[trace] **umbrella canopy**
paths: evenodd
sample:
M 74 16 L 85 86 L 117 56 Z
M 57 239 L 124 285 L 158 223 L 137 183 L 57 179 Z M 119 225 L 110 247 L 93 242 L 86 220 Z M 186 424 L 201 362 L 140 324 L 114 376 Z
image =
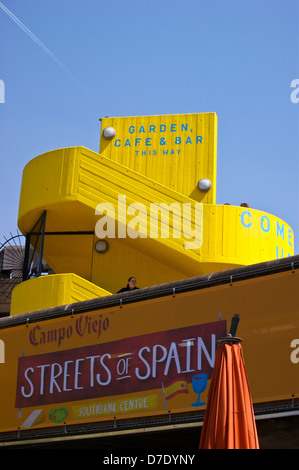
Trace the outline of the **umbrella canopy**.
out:
M 227 337 L 222 340 L 218 346 L 216 352 L 214 368 L 211 380 L 206 409 L 199 447 L 201 449 L 258 449 L 259 445 L 252 403 L 245 367 L 242 349 L 239 338 L 231 338 Z

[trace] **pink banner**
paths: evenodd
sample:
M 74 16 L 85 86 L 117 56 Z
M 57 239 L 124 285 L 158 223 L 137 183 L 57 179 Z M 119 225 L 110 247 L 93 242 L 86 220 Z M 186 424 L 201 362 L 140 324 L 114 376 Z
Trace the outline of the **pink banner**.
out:
M 212 372 L 217 344 L 217 339 L 226 335 L 226 321 L 221 321 L 209 323 L 128 338 L 112 342 L 19 358 L 16 398 L 16 407 L 21 408 L 101 397 L 115 396 L 160 388 L 162 383 L 166 385 L 175 379 L 183 379 L 188 382 L 192 381 L 192 376 L 198 373 L 206 373 L 210 379 Z

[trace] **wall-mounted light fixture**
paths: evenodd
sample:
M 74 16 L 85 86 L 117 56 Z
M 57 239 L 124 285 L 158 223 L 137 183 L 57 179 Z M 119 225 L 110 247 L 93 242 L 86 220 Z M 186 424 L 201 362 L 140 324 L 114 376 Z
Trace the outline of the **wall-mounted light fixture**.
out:
M 112 127 L 107 127 L 105 128 L 104 128 L 102 133 L 104 138 L 108 139 L 112 139 L 116 134 L 116 130 Z
M 210 180 L 206 178 L 204 178 L 198 181 L 198 189 L 204 192 L 208 191 L 211 187 L 212 185 Z
M 104 253 L 108 250 L 109 246 L 107 241 L 102 239 L 100 240 L 98 240 L 95 244 L 95 249 L 97 253 Z

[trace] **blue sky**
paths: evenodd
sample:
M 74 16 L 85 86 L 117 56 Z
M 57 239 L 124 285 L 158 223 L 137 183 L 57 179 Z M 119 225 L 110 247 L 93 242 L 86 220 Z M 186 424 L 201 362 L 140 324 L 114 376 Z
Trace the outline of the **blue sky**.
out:
M 283 219 L 293 228 L 295 235 L 295 253 L 299 254 L 299 131 L 299 104 L 291 101 L 291 81 L 299 78 L 299 0 L 187 0 L 183 2 L 175 0 L 50 0 L 5 0 L 1 3 L 28 29 L 28 34 L 0 7 L 0 79 L 5 83 L 5 102 L 0 104 L 0 149 L 1 167 L 0 204 L 0 244 L 11 233 L 16 233 L 20 189 L 23 167 L 35 156 L 57 148 L 81 145 L 98 152 L 100 137 L 100 117 L 115 116 L 217 112 L 218 119 L 217 204 L 228 202 L 237 205 L 245 201 L 252 207 L 275 215 Z

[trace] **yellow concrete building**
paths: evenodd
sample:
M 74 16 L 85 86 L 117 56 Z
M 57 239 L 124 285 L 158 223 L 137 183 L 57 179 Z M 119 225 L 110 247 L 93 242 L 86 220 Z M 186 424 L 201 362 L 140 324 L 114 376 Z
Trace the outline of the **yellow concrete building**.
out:
M 215 113 L 109 118 L 102 119 L 99 153 L 80 147 L 58 149 L 36 157 L 26 165 L 23 174 L 19 208 L 18 225 L 30 244 L 35 246 L 55 274 L 27 279 L 13 290 L 11 315 L 67 304 L 77 301 L 113 294 L 125 285 L 129 276 L 136 276 L 138 287 L 145 287 L 294 255 L 293 231 L 286 222 L 261 210 L 238 206 L 216 204 L 217 120 Z

